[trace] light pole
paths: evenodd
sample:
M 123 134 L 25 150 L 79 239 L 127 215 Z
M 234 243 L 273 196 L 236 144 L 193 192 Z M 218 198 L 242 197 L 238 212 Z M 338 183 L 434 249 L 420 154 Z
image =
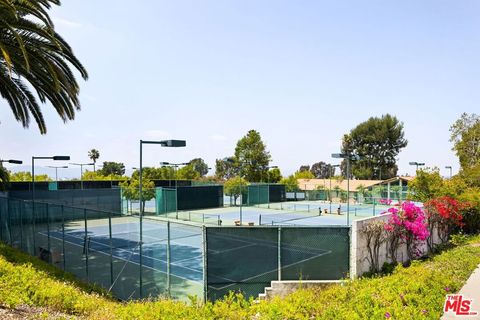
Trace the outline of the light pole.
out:
M 449 178 L 451 179 L 452 177 L 452 166 L 445 166 L 446 169 L 449 169 L 450 174 Z
M 55 169 L 56 176 L 55 174 L 55 178 L 56 177 L 55 181 L 58 182 L 58 169 L 68 168 L 68 166 L 48 166 L 46 167 L 53 168 Z
M 419 166 L 424 166 L 425 164 L 426 163 L 414 162 L 409 162 L 409 165 L 416 166 L 416 171 L 418 171 Z
M 32 178 L 32 206 L 33 228 L 33 235 L 34 233 L 33 241 L 34 255 L 36 255 L 35 238 L 36 238 L 35 227 L 35 219 L 36 221 L 35 212 L 35 175 L 34 166 L 35 160 L 47 159 L 51 159 L 55 161 L 66 161 L 70 160 L 70 156 L 60 156 L 42 157 L 32 156 L 32 166 L 31 170 Z
M 142 255 L 143 247 L 143 218 L 144 208 L 142 204 L 142 171 L 143 165 L 142 161 L 143 153 L 143 144 L 155 144 L 159 145 L 163 147 L 186 147 L 186 141 L 182 140 L 173 140 L 153 141 L 149 141 L 139 140 L 140 151 L 140 155 L 139 160 L 140 164 L 139 171 L 139 192 L 140 214 L 139 213 L 140 221 L 140 235 L 139 244 L 140 262 L 139 260 L 140 275 L 139 279 L 140 285 L 140 298 L 143 298 L 143 271 L 142 273 L 143 265 L 143 253 Z
M 8 160 L 4 160 L 0 159 L 0 163 L 8 163 L 17 164 L 21 164 L 24 162 L 20 160 L 14 160 L 12 159 Z
M 3 167 L 3 163 L 20 164 L 24 163 L 22 162 L 24 161 L 11 159 L 7 160 L 4 160 L 0 159 L 0 168 Z
M 331 155 L 334 158 L 341 158 L 346 159 L 347 163 L 347 227 L 349 224 L 349 208 L 350 192 L 349 188 L 350 174 L 350 161 L 353 160 L 358 160 L 361 158 L 357 155 L 352 155 L 348 153 L 336 153 Z
M 93 163 L 69 163 L 72 165 L 80 166 L 81 170 L 81 188 L 83 191 L 83 166 L 87 166 L 89 165 L 93 166 L 95 164 Z

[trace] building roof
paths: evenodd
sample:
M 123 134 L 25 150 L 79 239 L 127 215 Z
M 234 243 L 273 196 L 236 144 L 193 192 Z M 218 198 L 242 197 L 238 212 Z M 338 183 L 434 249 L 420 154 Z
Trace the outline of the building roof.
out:
M 298 184 L 301 190 L 315 190 L 319 187 L 323 187 L 325 189 L 334 189 L 338 186 L 342 190 L 347 190 L 347 179 L 340 180 L 334 179 L 298 179 Z M 362 186 L 368 188 L 372 186 L 381 184 L 384 181 L 380 180 L 350 180 L 349 183 L 350 184 L 349 189 L 352 190 L 357 190 L 358 187 Z M 331 187 L 329 186 L 331 181 Z
M 339 180 L 335 178 L 330 179 L 298 179 L 297 181 L 300 189 L 305 190 L 315 190 L 319 187 L 323 187 L 325 189 L 334 189 L 338 186 L 342 190 L 347 190 L 347 179 Z M 398 176 L 390 179 L 384 180 L 350 180 L 350 190 L 353 191 L 357 190 L 358 187 L 363 186 L 364 188 L 368 188 L 377 185 L 381 185 L 389 183 L 396 182 L 400 180 L 407 183 L 415 178 L 411 176 Z

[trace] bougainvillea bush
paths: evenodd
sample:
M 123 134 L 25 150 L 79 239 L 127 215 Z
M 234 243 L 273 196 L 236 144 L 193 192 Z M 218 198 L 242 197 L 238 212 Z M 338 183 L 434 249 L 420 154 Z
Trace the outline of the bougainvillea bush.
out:
M 463 221 L 462 211 L 469 207 L 468 203 L 462 203 L 448 196 L 444 196 L 429 200 L 424 205 L 429 231 L 431 235 L 428 239 L 428 245 L 430 250 L 433 250 L 433 238 L 435 228 L 437 229 L 437 233 L 441 243 L 446 243 L 450 234 L 455 227 L 463 227 Z
M 429 232 L 426 224 L 426 220 L 424 212 L 422 208 L 409 201 L 405 201 L 399 208 L 391 208 L 386 212 L 393 214 L 385 226 L 387 232 L 389 248 L 389 253 L 393 263 L 398 261 L 396 260 L 398 248 L 400 244 L 405 243 L 407 248 L 407 252 L 409 260 L 412 260 L 420 255 L 419 245 L 428 238 Z

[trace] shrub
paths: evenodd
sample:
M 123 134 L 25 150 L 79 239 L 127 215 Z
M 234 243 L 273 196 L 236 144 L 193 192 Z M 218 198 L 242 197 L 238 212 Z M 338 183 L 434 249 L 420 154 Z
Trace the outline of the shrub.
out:
M 464 224 L 462 228 L 465 233 L 469 234 L 480 233 L 480 188 L 468 188 L 458 197 L 459 201 L 468 202 L 470 206 L 462 210 L 463 222 Z
M 409 260 L 412 260 L 420 255 L 418 248 L 419 242 L 426 240 L 429 234 L 429 233 L 425 224 L 425 218 L 423 210 L 412 202 L 407 201 L 402 203 L 399 211 L 397 208 L 391 208 L 387 211 L 393 214 L 384 228 L 388 232 L 389 250 L 393 262 L 396 262 L 396 255 L 398 248 L 401 243 L 405 243 L 407 248 L 407 252 Z
M 436 228 L 438 236 L 442 244 L 445 244 L 448 240 L 448 238 L 454 228 L 463 225 L 462 219 L 463 219 L 461 211 L 469 207 L 469 205 L 458 201 L 448 196 L 436 198 L 427 201 L 424 205 L 425 211 L 428 223 L 429 232 L 430 234 L 427 240 L 427 243 L 430 251 L 433 251 L 434 245 L 434 239 L 433 234 Z

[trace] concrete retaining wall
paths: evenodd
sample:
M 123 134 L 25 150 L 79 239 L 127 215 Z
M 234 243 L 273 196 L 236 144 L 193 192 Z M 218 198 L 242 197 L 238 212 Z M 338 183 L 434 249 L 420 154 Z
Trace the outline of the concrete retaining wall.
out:
M 360 276 L 366 272 L 370 271 L 370 264 L 368 260 L 368 251 L 365 238 L 361 231 L 364 226 L 374 221 L 383 221 L 387 222 L 390 218 L 392 214 L 391 213 L 353 221 L 351 229 L 350 265 L 350 274 L 352 279 Z M 385 243 L 380 247 L 379 258 L 379 264 L 380 268 L 385 262 L 389 263 L 393 261 L 387 254 L 387 243 Z M 406 244 L 401 244 L 397 252 L 397 262 L 406 262 L 408 259 Z M 428 253 L 428 247 L 426 241 L 420 245 L 419 249 L 423 255 Z M 434 232 L 434 243 L 436 244 L 440 243 L 436 230 Z
M 323 288 L 333 284 L 338 284 L 342 282 L 341 280 L 308 280 L 306 281 L 271 281 L 271 287 L 265 288 L 265 293 L 259 295 L 259 299 L 268 299 L 277 296 L 282 298 L 295 291 L 300 289 Z

